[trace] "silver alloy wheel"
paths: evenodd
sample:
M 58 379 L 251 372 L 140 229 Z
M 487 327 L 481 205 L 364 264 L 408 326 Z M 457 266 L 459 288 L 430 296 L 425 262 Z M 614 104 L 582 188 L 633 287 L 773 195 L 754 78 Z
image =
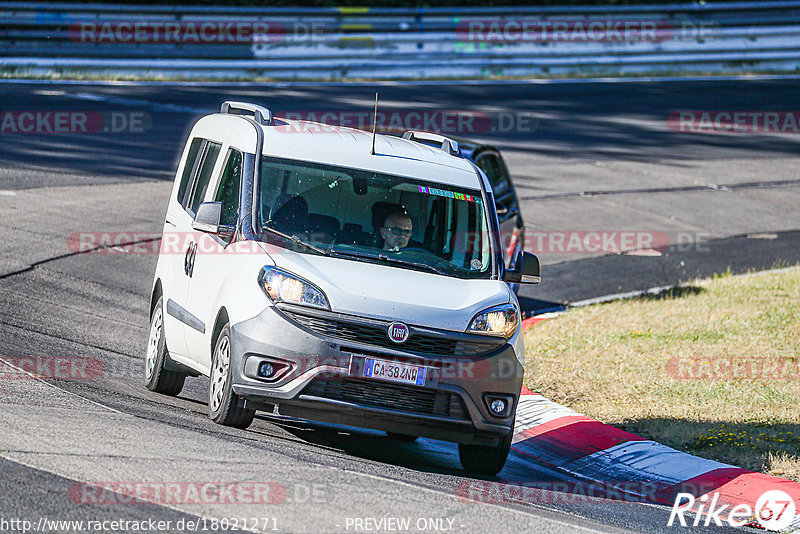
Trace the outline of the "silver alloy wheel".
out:
M 230 338 L 226 335 L 220 338 L 214 360 L 214 366 L 212 370 L 211 381 L 210 402 L 212 411 L 217 412 L 222 404 L 225 386 L 228 376 L 230 360 Z
M 151 325 L 148 344 L 145 369 L 146 379 L 150 380 L 154 374 L 156 362 L 158 357 L 159 343 L 161 339 L 161 332 L 163 316 L 161 307 L 159 306 L 155 312 Z

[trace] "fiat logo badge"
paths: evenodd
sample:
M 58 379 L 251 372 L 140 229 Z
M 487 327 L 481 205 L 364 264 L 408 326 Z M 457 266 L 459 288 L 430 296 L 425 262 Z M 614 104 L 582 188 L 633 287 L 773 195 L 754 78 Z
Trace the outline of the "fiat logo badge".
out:
M 399 322 L 394 322 L 389 325 L 388 330 L 388 336 L 391 341 L 397 343 L 401 343 L 405 342 L 408 338 L 410 334 L 410 330 L 408 326 L 403 323 Z

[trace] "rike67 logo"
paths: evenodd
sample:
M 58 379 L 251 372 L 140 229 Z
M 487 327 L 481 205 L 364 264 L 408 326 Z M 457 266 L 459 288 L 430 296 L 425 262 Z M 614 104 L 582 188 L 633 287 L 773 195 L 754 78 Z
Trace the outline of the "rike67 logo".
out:
M 791 525 L 796 518 L 797 508 L 794 498 L 782 490 L 769 490 L 762 494 L 756 502 L 754 507 L 747 503 L 733 504 L 723 502 L 718 492 L 710 496 L 706 494 L 698 498 L 689 493 L 679 493 L 676 497 L 667 525 L 672 527 L 676 519 L 681 527 L 698 526 L 726 526 L 739 527 L 755 524 L 769 531 L 781 531 Z

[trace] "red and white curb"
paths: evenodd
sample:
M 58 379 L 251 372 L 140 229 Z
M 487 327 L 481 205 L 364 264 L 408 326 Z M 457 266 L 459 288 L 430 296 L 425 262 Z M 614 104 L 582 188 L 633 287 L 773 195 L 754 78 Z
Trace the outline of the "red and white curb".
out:
M 538 464 L 547 466 L 570 476 L 624 492 L 637 491 L 630 488 L 650 488 L 646 493 L 649 501 L 673 506 L 679 494 L 692 493 L 697 500 L 691 508 L 702 521 L 700 525 L 709 525 L 705 521 L 713 498 L 717 510 L 726 506 L 717 516 L 725 520 L 736 507 L 753 510 L 752 520 L 764 507 L 762 496 L 768 491 L 779 490 L 793 500 L 797 514 L 791 522 L 775 530 L 790 532 L 800 529 L 800 484 L 794 482 L 688 454 L 600 422 L 549 400 L 523 387 L 517 411 L 512 448 L 519 458 L 526 458 Z M 770 523 L 751 521 L 753 526 L 770 527 Z M 528 319 L 523 328 L 532 326 L 534 320 Z

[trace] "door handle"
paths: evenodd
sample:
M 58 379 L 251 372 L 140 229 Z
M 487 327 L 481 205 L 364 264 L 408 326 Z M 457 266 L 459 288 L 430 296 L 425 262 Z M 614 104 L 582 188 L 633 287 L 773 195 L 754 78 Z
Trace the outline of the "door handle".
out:
M 193 273 L 193 268 L 196 255 L 197 245 L 195 242 L 192 242 L 187 249 L 186 254 L 184 260 L 184 268 L 185 274 L 191 278 Z

